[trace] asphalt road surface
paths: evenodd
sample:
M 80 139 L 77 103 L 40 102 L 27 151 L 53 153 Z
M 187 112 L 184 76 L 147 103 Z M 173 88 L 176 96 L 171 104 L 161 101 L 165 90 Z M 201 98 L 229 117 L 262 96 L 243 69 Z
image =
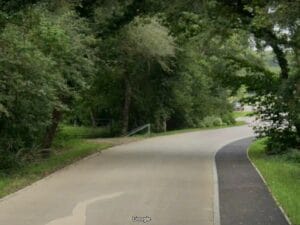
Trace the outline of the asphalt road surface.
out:
M 101 153 L 80 161 L 75 164 L 55 173 L 48 177 L 0 201 L 0 225 L 120 225 L 143 224 L 166 225 L 213 225 L 217 218 L 216 184 L 214 156 L 217 150 L 228 143 L 253 135 L 251 129 L 246 126 L 195 132 L 152 138 L 145 140 L 115 147 Z

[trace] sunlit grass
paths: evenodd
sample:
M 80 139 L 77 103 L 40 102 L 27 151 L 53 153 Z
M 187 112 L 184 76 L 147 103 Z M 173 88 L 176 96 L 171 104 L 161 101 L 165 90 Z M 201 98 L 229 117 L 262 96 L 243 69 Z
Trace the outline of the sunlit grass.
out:
M 235 111 L 232 113 L 234 118 L 242 117 L 251 116 L 253 115 L 253 112 L 241 111 Z
M 272 193 L 283 208 L 294 225 L 300 225 L 300 165 L 299 161 L 294 158 L 300 156 L 298 155 L 294 156 L 290 153 L 283 155 L 274 155 L 270 156 L 265 154 L 265 141 L 267 141 L 263 139 L 255 142 L 251 145 L 249 151 L 249 155 L 251 159 L 260 171 L 265 179 Z

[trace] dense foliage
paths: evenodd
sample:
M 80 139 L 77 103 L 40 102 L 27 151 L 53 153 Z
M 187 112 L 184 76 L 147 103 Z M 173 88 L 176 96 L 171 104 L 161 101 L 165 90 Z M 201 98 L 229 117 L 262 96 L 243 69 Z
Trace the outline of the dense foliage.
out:
M 93 67 L 92 52 L 88 49 L 93 39 L 87 32 L 86 24 L 74 11 L 61 9 L 56 15 L 44 8 L 47 6 L 42 4 L 31 8 L 21 10 L 7 18 L 0 35 L 0 69 L 1 73 L 0 106 L 0 123 L 1 127 L 0 134 L 0 152 L 1 166 L 7 167 L 9 164 L 17 162 L 29 152 L 42 146 L 48 147 L 52 141 L 61 112 L 68 110 L 68 106 L 81 89 L 85 88 L 87 79 L 92 75 Z
M 299 1 L 270 1 L 218 0 L 196 1 L 126 0 L 96 1 L 84 0 L 24 1 L 14 0 L 12 1 L 0 1 L 0 169 L 7 169 L 26 160 L 40 150 L 50 148 L 60 123 L 73 123 L 90 126 L 112 125 L 112 134 L 126 134 L 128 130 L 147 123 L 151 123 L 155 131 L 161 131 L 186 127 L 202 127 L 234 123 L 231 115 L 232 107 L 228 99 L 237 93 L 241 85 L 254 94 L 252 101 L 256 101 L 262 119 L 277 125 L 263 127 L 259 132 L 270 137 L 270 148 L 276 152 L 285 151 L 287 147 L 298 147 L 300 142 L 299 91 Z M 265 57 L 266 52 L 270 58 Z

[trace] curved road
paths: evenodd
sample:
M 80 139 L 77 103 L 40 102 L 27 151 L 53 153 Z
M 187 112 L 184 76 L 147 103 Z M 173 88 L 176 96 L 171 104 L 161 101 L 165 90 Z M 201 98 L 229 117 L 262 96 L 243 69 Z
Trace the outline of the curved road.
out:
M 218 207 L 215 197 L 216 184 L 214 172 L 214 156 L 217 150 L 230 142 L 254 135 L 248 126 L 230 128 L 195 132 L 158 137 L 115 147 L 101 153 L 85 159 L 54 174 L 0 201 L 0 224 L 7 225 L 118 225 L 141 224 L 170 225 L 213 225 L 216 211 Z

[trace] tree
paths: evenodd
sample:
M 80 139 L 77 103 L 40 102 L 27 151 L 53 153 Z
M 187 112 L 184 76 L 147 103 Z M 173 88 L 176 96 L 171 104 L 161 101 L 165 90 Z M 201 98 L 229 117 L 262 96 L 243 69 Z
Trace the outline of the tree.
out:
M 9 152 L 15 157 L 33 148 L 38 148 L 44 143 L 44 147 L 49 147 L 53 139 L 62 111 L 67 109 L 69 103 L 81 88 L 85 88 L 85 79 L 93 72 L 93 65 L 92 54 L 88 46 L 93 40 L 92 36 L 89 36 L 88 30 L 84 21 L 79 19 L 72 10 L 63 10 L 56 14 L 47 10 L 47 5 L 43 4 L 39 4 L 34 7 L 30 7 L 16 13 L 11 17 L 5 20 L 4 27 L 1 33 L 0 38 L 1 77 L 0 81 L 2 86 L 0 94 L 1 151 Z
M 52 116 L 52 123 L 47 129 L 43 142 L 43 147 L 48 149 L 51 145 L 53 140 L 59 123 L 62 119 L 62 114 L 72 102 L 74 98 L 80 90 L 86 86 L 86 79 L 91 76 L 94 70 L 93 53 L 89 46 L 95 42 L 93 37 L 90 33 L 88 26 L 85 21 L 79 18 L 72 10 L 60 8 L 59 14 L 46 14 L 40 19 L 41 29 L 35 31 L 36 39 L 36 44 L 41 48 L 44 53 L 55 60 L 56 69 L 62 79 L 60 85 L 56 87 L 57 103 L 53 109 Z
M 157 18 L 140 18 L 138 17 L 130 24 L 125 28 L 122 40 L 121 41 L 121 48 L 125 57 L 123 62 L 126 69 L 124 76 L 125 91 L 124 96 L 123 121 L 122 133 L 126 134 L 128 127 L 130 106 L 132 95 L 132 83 L 135 82 L 137 76 L 141 76 L 141 73 L 145 73 L 150 70 L 151 64 L 158 63 L 164 71 L 170 71 L 170 59 L 175 56 L 176 51 L 174 40 L 168 33 L 168 29 L 160 24 Z M 137 60 L 139 61 L 137 65 Z

